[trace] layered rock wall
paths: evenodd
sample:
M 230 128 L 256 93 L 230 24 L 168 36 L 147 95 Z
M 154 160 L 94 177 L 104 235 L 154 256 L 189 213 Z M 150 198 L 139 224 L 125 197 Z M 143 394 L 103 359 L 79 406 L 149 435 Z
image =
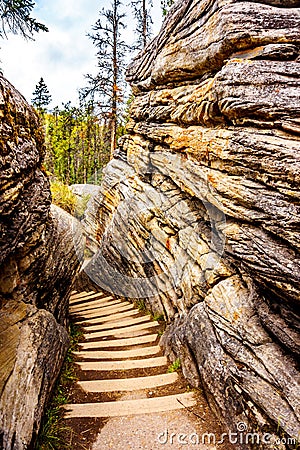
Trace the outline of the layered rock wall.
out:
M 162 341 L 167 353 L 173 358 L 181 358 L 184 373 L 191 385 L 203 388 L 213 410 L 232 432 L 256 430 L 262 433 L 259 442 L 247 442 L 242 434 L 236 448 L 273 448 L 276 433 L 287 439 L 277 448 L 294 448 L 291 439 L 296 439 L 300 431 L 299 384 L 299 303 L 300 259 L 299 255 L 300 107 L 300 15 L 299 2 L 292 0 L 248 2 L 231 0 L 210 1 L 182 0 L 174 5 L 159 35 L 131 64 L 127 74 L 135 95 L 127 129 L 113 160 L 108 165 L 98 201 L 99 209 L 97 214 L 99 251 L 85 270 L 93 281 L 120 295 L 143 300 L 153 312 L 165 314 L 167 329 Z M 271 432 L 263 443 L 262 435 Z
M 48 179 L 42 165 L 44 146 L 43 132 L 32 109 L 8 81 L 1 77 L 0 82 L 0 134 L 1 138 L 0 155 L 0 343 L 0 448 L 6 450 L 21 450 L 33 447 L 47 399 L 61 368 L 68 345 L 67 319 L 69 291 L 79 265 L 81 242 L 81 237 L 76 231 L 76 224 L 68 214 L 56 207 L 52 206 Z

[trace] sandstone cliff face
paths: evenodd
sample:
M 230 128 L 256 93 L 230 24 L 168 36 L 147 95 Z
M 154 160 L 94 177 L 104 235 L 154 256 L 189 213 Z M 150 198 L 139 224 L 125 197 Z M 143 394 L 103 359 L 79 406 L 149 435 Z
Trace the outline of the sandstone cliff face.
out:
M 0 133 L 1 137 L 0 158 L 0 319 L 0 449 L 26 449 L 34 440 L 38 430 L 44 406 L 61 367 L 68 344 L 68 334 L 66 330 L 69 292 L 79 264 L 81 239 L 69 214 L 53 206 L 50 212 L 51 199 L 48 179 L 42 168 L 43 150 L 43 134 L 35 114 L 20 94 L 1 76 L 0 83 Z
M 171 358 L 180 357 L 185 375 L 193 386 L 201 386 L 205 391 L 213 410 L 232 432 L 248 430 L 270 431 L 283 430 L 287 438 L 298 436 L 300 428 L 299 389 L 299 293 L 300 268 L 299 247 L 300 105 L 299 101 L 300 71 L 300 2 L 292 0 L 254 2 L 181 0 L 177 2 L 168 16 L 159 35 L 131 64 L 127 74 L 135 94 L 127 135 L 122 140 L 114 158 L 107 167 L 101 194 L 98 198 L 99 252 L 86 270 L 96 283 L 121 295 L 143 299 L 152 311 L 164 314 L 168 325 L 162 342 Z M 236 448 L 270 448 L 274 435 L 254 446 L 242 436 Z M 283 440 L 280 448 L 294 448 Z

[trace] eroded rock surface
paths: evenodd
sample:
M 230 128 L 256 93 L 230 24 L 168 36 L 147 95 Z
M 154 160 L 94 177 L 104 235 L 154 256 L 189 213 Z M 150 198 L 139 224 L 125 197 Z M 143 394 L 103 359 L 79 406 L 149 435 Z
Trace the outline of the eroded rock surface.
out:
M 76 230 L 76 222 L 65 212 L 54 206 L 50 210 L 51 199 L 48 179 L 42 167 L 43 153 L 43 134 L 34 111 L 8 81 L 1 77 L 0 82 L 0 131 L 1 137 L 0 160 L 0 360 L 0 448 L 7 450 L 23 450 L 33 444 L 38 431 L 45 403 L 58 375 L 68 346 L 67 320 L 68 302 L 72 281 L 77 272 L 81 255 L 81 237 Z
M 182 0 L 174 5 L 158 36 L 131 64 L 127 74 L 135 94 L 127 135 L 123 138 L 113 160 L 108 165 L 99 199 L 99 252 L 86 270 L 94 281 L 118 294 L 143 300 L 154 313 L 164 314 L 168 326 L 162 342 L 171 358 L 181 358 L 184 373 L 192 385 L 204 389 L 214 411 L 233 433 L 246 428 L 261 432 L 259 443 L 246 442 L 245 433 L 236 444 L 238 449 L 270 448 L 277 432 L 286 437 L 277 448 L 294 448 L 291 439 L 297 438 L 300 430 L 299 385 L 299 291 L 300 271 L 299 244 L 300 107 L 299 98 L 300 76 L 300 11 L 298 1 L 278 1 L 242 2 L 233 0 L 215 1 Z M 262 438 L 264 432 L 271 432 L 265 443 Z M 245 427 L 236 428 L 241 421 Z
M 78 184 L 70 186 L 71 190 L 76 195 L 78 203 L 75 213 L 81 223 L 81 229 L 84 236 L 86 245 L 85 246 L 86 251 L 85 254 L 86 260 L 97 251 L 98 245 L 97 237 L 98 229 L 98 218 L 97 214 L 99 209 L 98 196 L 100 192 L 100 186 L 88 184 Z

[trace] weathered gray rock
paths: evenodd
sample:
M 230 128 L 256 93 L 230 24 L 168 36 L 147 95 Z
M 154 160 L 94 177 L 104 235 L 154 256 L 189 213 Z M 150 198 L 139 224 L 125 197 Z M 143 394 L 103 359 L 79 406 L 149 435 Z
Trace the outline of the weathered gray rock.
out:
M 97 239 L 98 227 L 98 217 L 97 215 L 99 210 L 98 197 L 101 188 L 97 185 L 85 184 L 70 185 L 71 190 L 76 196 L 78 200 L 78 204 L 76 209 L 75 214 L 80 220 L 82 233 L 85 237 L 85 255 L 87 259 L 97 251 L 98 243 Z
M 260 443 L 246 442 L 246 433 L 240 437 L 236 447 L 244 450 L 260 448 L 269 449 L 279 431 L 287 440 L 276 444 L 280 449 L 295 448 L 290 440 L 298 436 L 300 428 L 300 378 L 298 360 L 300 345 L 299 327 L 300 273 L 299 243 L 300 121 L 299 89 L 300 85 L 300 3 L 293 0 L 251 2 L 182 0 L 174 5 L 159 35 L 131 64 L 127 74 L 136 95 L 127 129 L 113 160 L 107 166 L 98 201 L 98 253 L 85 269 L 93 281 L 118 294 L 134 298 L 143 298 L 149 309 L 156 313 L 163 313 L 168 324 L 162 343 L 170 357 L 181 359 L 184 373 L 191 385 L 203 388 L 214 411 L 233 433 L 238 431 L 237 424 L 242 421 L 247 429 L 260 432 Z M 262 438 L 266 432 L 270 433 L 265 443 Z
M 0 405 L 1 415 L 1 444 L 3 449 L 27 449 L 29 444 L 33 444 L 38 430 L 45 403 L 53 386 L 56 377 L 60 370 L 68 344 L 68 335 L 64 327 L 58 324 L 53 315 L 46 311 L 32 307 L 29 316 L 25 317 L 22 324 L 18 324 L 12 336 L 17 339 L 12 370 L 1 393 Z M 4 353 L 6 352 L 7 343 L 3 341 Z
M 256 57 L 261 51 L 257 47 L 280 43 L 299 45 L 299 9 L 295 8 L 298 2 L 280 1 L 281 8 L 272 6 L 280 3 L 275 1 L 241 2 L 236 0 L 196 1 L 184 0 L 176 3 L 163 25 L 161 32 L 145 50 L 144 52 L 138 55 L 128 71 L 128 79 L 136 89 L 148 89 L 158 85 L 189 80 L 194 80 L 206 74 L 210 74 L 220 70 L 228 58 L 242 56 L 244 51 L 253 50 Z
M 44 407 L 61 367 L 68 345 L 67 320 L 69 295 L 72 281 L 76 275 L 82 255 L 82 238 L 77 229 L 77 222 L 65 212 L 53 205 L 50 211 L 51 198 L 48 180 L 42 166 L 44 145 L 42 129 L 33 110 L 8 81 L 1 77 L 0 82 L 0 133 L 1 137 L 0 160 L 0 313 L 0 448 L 7 450 L 23 450 L 34 444 L 35 438 L 39 428 Z

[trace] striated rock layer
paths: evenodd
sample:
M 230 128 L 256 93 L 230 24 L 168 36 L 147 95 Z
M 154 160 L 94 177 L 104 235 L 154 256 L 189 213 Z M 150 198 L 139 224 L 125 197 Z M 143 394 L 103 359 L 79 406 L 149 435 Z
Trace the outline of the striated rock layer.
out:
M 99 252 L 85 269 L 90 277 L 104 288 L 121 295 L 144 300 L 153 313 L 163 313 L 168 325 L 162 342 L 169 356 L 181 359 L 184 374 L 192 386 L 203 388 L 212 408 L 232 433 L 241 432 L 235 444 L 239 449 L 260 448 L 295 448 L 294 442 L 300 431 L 299 351 L 300 347 L 299 327 L 300 267 L 299 245 L 300 221 L 299 187 L 300 175 L 300 15 L 299 2 L 292 0 L 248 2 L 229 0 L 212 1 L 182 0 L 174 5 L 159 35 L 131 64 L 127 73 L 135 94 L 126 135 L 107 169 L 98 200 L 99 210 L 94 216 L 98 223 Z M 261 432 L 260 437 L 247 438 L 245 429 Z
M 34 111 L 8 81 L 0 77 L 0 133 L 1 137 L 0 156 L 0 356 L 0 448 L 6 450 L 22 450 L 33 446 L 39 427 L 44 407 L 61 367 L 68 345 L 67 321 L 68 299 L 72 281 L 78 269 L 81 237 L 77 234 L 75 224 L 70 216 L 59 208 L 52 206 L 48 179 L 42 168 L 43 150 L 43 134 Z

